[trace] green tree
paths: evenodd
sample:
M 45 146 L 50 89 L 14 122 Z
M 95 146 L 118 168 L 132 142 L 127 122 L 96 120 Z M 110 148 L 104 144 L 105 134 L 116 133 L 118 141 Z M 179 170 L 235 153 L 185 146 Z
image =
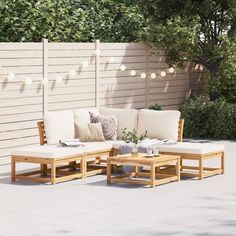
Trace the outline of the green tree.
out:
M 131 42 L 138 41 L 141 37 L 141 30 L 145 21 L 137 4 L 131 4 L 132 0 L 125 0 L 121 1 L 115 0 L 103 0 L 99 1 L 95 0 L 23 0 L 0 0 L 0 41 L 8 42 L 6 41 L 18 42 L 22 41 L 35 42 L 39 41 L 43 38 L 47 38 L 51 41 L 76 42 L 90 42 L 96 39 L 100 39 L 105 42 Z
M 202 65 L 210 71 L 210 94 L 215 95 L 223 92 L 221 88 L 223 83 L 229 78 L 236 80 L 235 70 L 236 64 L 235 65 L 236 50 L 235 46 L 236 38 L 236 0 L 167 0 L 138 0 L 144 15 L 147 19 L 147 26 L 144 35 L 144 40 L 150 45 L 155 48 L 164 50 L 168 55 L 170 65 L 183 66 L 184 62 L 189 61 Z M 234 81 L 234 87 L 236 84 Z

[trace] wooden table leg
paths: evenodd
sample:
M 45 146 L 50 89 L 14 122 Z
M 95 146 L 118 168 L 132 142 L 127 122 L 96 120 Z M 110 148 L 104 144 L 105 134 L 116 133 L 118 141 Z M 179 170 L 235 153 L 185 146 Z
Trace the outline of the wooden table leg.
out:
M 154 164 L 152 164 L 151 167 L 150 175 L 152 176 L 150 176 L 151 180 L 151 187 L 155 187 L 155 180 L 156 182 L 155 177 L 155 170 L 156 168 Z
M 15 177 L 16 167 L 16 163 L 14 157 L 11 157 L 11 181 L 12 183 L 15 182 Z
M 51 168 L 51 184 L 54 185 L 56 181 L 56 166 L 55 161 L 52 161 Z
M 203 159 L 204 158 L 200 157 L 199 162 L 199 179 L 202 180 L 203 178 Z
M 221 160 L 221 164 L 222 174 L 226 173 L 225 172 L 225 163 L 224 152 L 222 152 Z
M 112 165 L 110 161 L 111 160 L 107 160 L 107 184 L 111 184 L 111 165 Z

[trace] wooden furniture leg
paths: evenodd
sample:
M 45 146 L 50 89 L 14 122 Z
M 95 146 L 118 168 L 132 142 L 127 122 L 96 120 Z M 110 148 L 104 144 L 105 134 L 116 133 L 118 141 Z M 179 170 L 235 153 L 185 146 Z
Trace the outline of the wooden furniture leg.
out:
M 14 157 L 11 157 L 11 181 L 12 183 L 15 182 L 15 177 L 16 167 L 16 163 Z
M 181 159 L 180 157 L 177 161 L 176 166 L 176 174 L 178 178 L 178 181 L 180 181 L 180 177 L 181 163 Z
M 41 176 L 41 177 L 46 176 L 47 176 L 47 164 L 40 164 Z
M 56 182 L 56 168 L 55 161 L 53 161 L 51 165 L 51 183 L 53 186 Z
M 107 184 L 111 184 L 111 164 L 110 160 L 107 160 Z
M 72 161 L 74 162 L 69 162 L 69 167 L 70 165 L 71 170 L 76 170 L 76 161 Z
M 203 159 L 201 156 L 199 159 L 199 179 L 202 180 L 203 178 Z
M 151 166 L 150 176 L 151 174 L 150 179 L 151 177 L 151 187 L 155 187 L 155 166 L 153 163 Z
M 85 156 L 82 158 L 84 159 L 83 164 L 83 168 L 84 166 L 83 171 L 83 178 L 86 178 L 87 176 L 87 161 Z
M 180 160 L 180 171 L 182 171 L 183 161 L 181 157 Z
M 225 163 L 224 152 L 222 152 L 221 160 L 221 164 L 222 174 L 226 173 L 225 172 Z
M 82 159 L 80 161 L 80 171 L 82 175 L 82 179 L 84 179 L 84 157 L 82 157 Z
M 135 165 L 134 167 L 134 171 L 135 177 L 139 178 L 138 177 L 138 165 Z

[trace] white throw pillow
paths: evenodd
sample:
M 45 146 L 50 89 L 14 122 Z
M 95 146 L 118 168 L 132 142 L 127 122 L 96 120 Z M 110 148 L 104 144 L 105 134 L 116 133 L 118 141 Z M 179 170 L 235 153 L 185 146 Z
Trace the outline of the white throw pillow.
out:
M 83 108 L 79 109 L 73 110 L 74 115 L 75 129 L 75 137 L 78 138 L 79 136 L 79 135 L 77 131 L 78 131 L 78 127 L 82 125 L 87 125 L 85 124 L 91 123 L 90 120 L 90 116 L 89 112 L 91 112 L 95 114 L 97 114 L 99 113 L 97 108 Z
M 66 111 L 55 111 L 46 113 L 44 117 L 44 121 L 46 136 L 48 145 L 49 144 L 55 144 L 59 142 L 59 140 L 68 139 L 74 139 L 75 134 L 74 131 L 74 119 L 73 112 L 68 110 L 64 110 Z
M 100 108 L 100 114 L 105 115 L 111 116 L 112 115 L 116 116 L 118 120 L 118 124 L 117 131 L 119 140 L 122 136 L 122 132 L 126 127 L 128 131 L 132 131 L 133 129 L 137 130 L 138 114 L 138 110 L 134 109 L 126 109 L 120 108 L 122 109 L 116 108 Z
M 143 109 L 139 111 L 138 131 L 138 135 L 144 134 L 146 130 L 147 131 L 147 135 L 149 138 L 166 139 L 170 139 L 174 141 L 178 141 L 178 127 L 180 116 L 180 112 L 176 110 L 162 111 L 158 111 Z

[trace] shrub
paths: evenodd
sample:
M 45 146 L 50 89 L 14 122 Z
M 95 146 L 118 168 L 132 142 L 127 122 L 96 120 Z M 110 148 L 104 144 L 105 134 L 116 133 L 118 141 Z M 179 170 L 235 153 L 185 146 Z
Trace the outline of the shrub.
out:
M 236 104 L 229 103 L 225 101 L 226 100 L 221 98 L 211 102 L 208 98 L 200 96 L 200 97 L 193 98 L 185 102 L 182 108 L 182 117 L 185 119 L 184 136 L 188 138 L 206 138 L 227 139 L 231 139 L 236 138 Z
M 160 107 L 157 103 L 155 104 L 150 106 L 149 109 L 152 110 L 162 110 L 161 105 Z

